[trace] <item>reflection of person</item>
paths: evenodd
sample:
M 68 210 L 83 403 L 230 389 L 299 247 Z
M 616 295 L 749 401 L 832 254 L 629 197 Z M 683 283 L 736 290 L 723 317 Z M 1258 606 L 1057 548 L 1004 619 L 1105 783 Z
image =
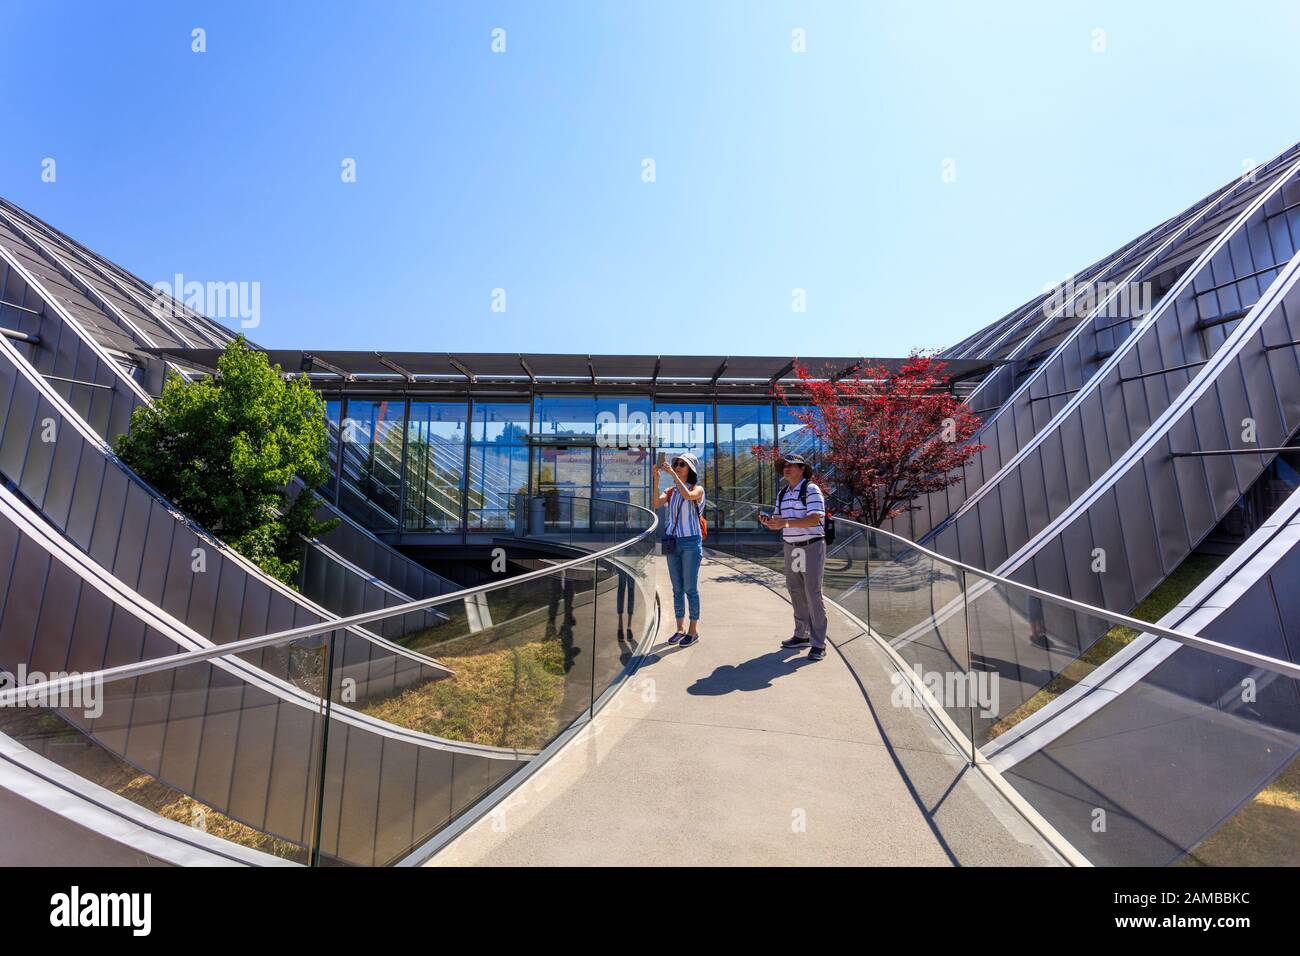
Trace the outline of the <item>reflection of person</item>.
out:
M 795 634 L 780 645 L 787 650 L 809 647 L 808 660 L 818 661 L 824 658 L 827 632 L 827 615 L 822 593 L 826 551 L 823 523 L 826 511 L 823 493 L 819 487 L 810 481 L 811 467 L 801 456 L 789 455 L 781 460 L 782 474 L 786 484 L 779 493 L 774 513 L 769 517 L 760 517 L 760 522 L 770 530 L 782 532 L 785 558 L 785 577 L 794 613 Z
M 569 573 L 562 571 L 557 575 L 553 574 L 547 577 L 549 595 L 546 637 L 554 637 L 557 633 L 557 619 L 563 598 L 563 619 L 559 622 L 558 632 L 564 652 L 564 666 L 567 674 L 577 653 L 574 643 L 574 627 L 577 623 L 574 614 L 575 584 Z
M 632 634 L 632 620 L 635 613 L 636 593 L 636 582 L 630 573 L 621 569 L 615 569 L 618 576 L 617 601 L 618 629 L 620 640 L 624 635 L 624 616 L 626 608 L 627 619 L 626 636 L 631 640 Z
M 1049 645 L 1043 606 L 1041 599 L 1033 595 L 1028 595 L 1026 603 L 1026 617 L 1030 626 L 1029 641 L 1035 645 L 1046 649 Z
M 653 508 L 669 505 L 663 544 L 673 591 L 676 631 L 668 643 L 690 646 L 699 640 L 698 627 L 700 604 L 698 589 L 698 575 L 703 553 L 701 517 L 705 506 L 705 492 L 698 479 L 699 463 L 695 455 L 684 454 L 673 457 L 671 469 L 665 469 L 658 463 L 654 464 L 652 478 Z M 657 493 L 659 476 L 666 471 L 671 477 L 674 485 L 662 494 Z M 690 615 L 689 630 L 685 630 L 688 605 Z

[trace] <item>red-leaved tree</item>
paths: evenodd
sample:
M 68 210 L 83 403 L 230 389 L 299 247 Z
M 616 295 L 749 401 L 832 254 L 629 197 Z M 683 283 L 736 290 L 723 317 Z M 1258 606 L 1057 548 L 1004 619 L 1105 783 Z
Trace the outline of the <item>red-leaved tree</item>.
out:
M 963 480 L 962 466 L 986 446 L 969 443 L 982 422 L 949 390 L 944 361 L 916 352 L 897 370 L 884 365 L 862 365 L 850 374 L 836 379 L 818 376 L 796 361 L 797 386 L 776 386 L 773 393 L 794 410 L 792 415 L 809 429 L 820 447 L 813 463 L 817 478 L 831 488 L 840 510 L 853 519 L 874 526 L 914 508 L 913 501 L 921 495 L 939 491 Z M 755 445 L 752 452 L 761 460 L 773 461 L 780 456 L 775 449 Z

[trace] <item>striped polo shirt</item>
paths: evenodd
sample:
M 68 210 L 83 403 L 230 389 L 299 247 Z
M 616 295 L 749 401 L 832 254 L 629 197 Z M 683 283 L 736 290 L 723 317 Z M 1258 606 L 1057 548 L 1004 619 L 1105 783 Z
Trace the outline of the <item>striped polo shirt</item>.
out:
M 825 516 L 826 511 L 825 500 L 821 490 L 815 483 L 807 482 L 806 505 L 800 501 L 800 485 L 783 488 L 779 493 L 774 515 L 781 518 L 797 519 L 815 515 Z M 804 528 L 786 528 L 782 530 L 783 540 L 788 543 L 801 543 L 813 538 L 824 537 L 824 526 L 819 526 Z
M 701 535 L 700 517 L 704 510 L 705 500 L 703 494 L 698 502 L 692 502 L 679 493 L 676 488 L 672 488 L 666 505 L 668 512 L 665 532 L 669 537 L 686 538 Z

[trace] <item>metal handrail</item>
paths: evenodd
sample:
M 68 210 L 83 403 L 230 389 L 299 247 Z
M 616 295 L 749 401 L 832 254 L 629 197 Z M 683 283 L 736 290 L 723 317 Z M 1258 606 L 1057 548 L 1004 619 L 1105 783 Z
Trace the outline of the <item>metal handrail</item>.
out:
M 932 559 L 998 585 L 1004 586 L 1058 606 L 1104 619 L 1139 631 L 1170 639 L 1187 646 L 1248 664 L 1256 665 L 1294 679 L 1300 679 L 1300 665 L 1145 621 L 1039 589 L 955 560 L 930 550 L 905 537 L 855 521 L 832 515 L 833 520 L 869 533 L 880 535 L 900 543 Z M 733 499 L 731 503 L 760 508 L 770 506 Z
M 650 525 L 634 537 L 600 550 L 550 566 L 508 578 L 404 604 L 311 624 L 203 649 L 185 652 L 23 686 L 0 692 L 0 708 L 16 705 L 32 698 L 55 695 L 97 682 L 105 684 L 275 645 L 340 630 L 435 607 L 562 572 L 618 553 L 652 535 L 659 526 L 658 515 L 650 509 L 624 502 L 619 503 L 650 515 Z

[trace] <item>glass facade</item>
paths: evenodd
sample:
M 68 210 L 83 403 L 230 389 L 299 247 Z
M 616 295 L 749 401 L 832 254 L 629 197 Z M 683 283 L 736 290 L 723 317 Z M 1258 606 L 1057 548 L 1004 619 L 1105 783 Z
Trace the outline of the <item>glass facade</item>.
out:
M 466 422 L 468 407 L 464 401 L 411 401 L 407 435 L 403 530 L 430 531 L 456 530 L 461 526 L 466 472 Z
M 530 408 L 527 402 L 480 402 L 474 404 L 469 453 L 469 482 L 467 500 L 467 529 L 472 530 L 501 530 L 511 527 L 514 493 L 529 491 L 529 446 Z
M 376 530 L 392 530 L 397 529 L 402 480 L 403 423 L 406 403 L 400 399 L 351 399 L 347 403 L 340 433 L 339 503 L 345 512 L 369 528 Z
M 408 399 L 400 397 L 329 398 L 331 478 L 320 491 L 360 524 L 376 532 L 493 532 L 513 528 L 516 493 L 558 499 L 576 495 L 648 507 L 651 465 L 659 451 L 668 457 L 688 451 L 697 456 L 709 498 L 768 502 L 776 492 L 777 476 L 753 455 L 753 445 L 779 443 L 788 450 L 809 451 L 811 434 L 783 404 L 770 402 L 656 402 L 648 395 L 537 394 L 531 399 Z

